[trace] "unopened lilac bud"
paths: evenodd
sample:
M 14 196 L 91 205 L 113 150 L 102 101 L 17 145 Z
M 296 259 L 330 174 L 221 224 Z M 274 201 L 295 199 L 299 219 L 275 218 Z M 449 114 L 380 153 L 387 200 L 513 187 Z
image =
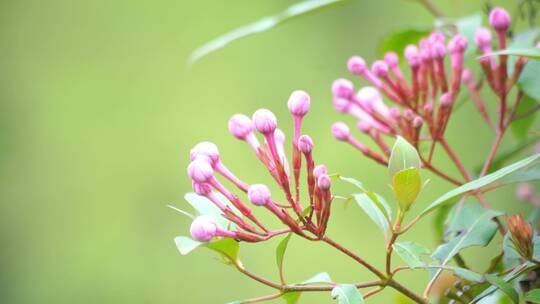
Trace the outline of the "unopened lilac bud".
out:
M 440 100 L 441 107 L 443 107 L 447 108 L 451 106 L 453 102 L 451 94 L 447 93 L 445 93 L 441 95 Z
M 351 105 L 351 101 L 349 99 L 343 98 L 336 96 L 334 96 L 332 100 L 334 107 L 335 108 L 337 112 L 343 113 L 347 113 L 349 110 Z
M 265 134 L 273 133 L 277 126 L 277 119 L 274 114 L 270 111 L 266 109 L 259 109 L 253 114 L 252 119 L 255 127 L 260 133 Z
M 389 109 L 390 113 L 390 116 L 395 119 L 399 119 L 401 116 L 401 112 L 399 108 L 397 107 L 393 107 Z
M 509 13 L 503 8 L 499 7 L 496 7 L 491 10 L 489 17 L 489 22 L 492 27 L 497 31 L 501 32 L 503 31 L 507 31 L 511 23 L 511 17 Z
M 313 174 L 316 179 L 323 174 L 327 174 L 328 173 L 327 169 L 325 165 L 317 165 L 313 170 Z
M 462 73 L 462 81 L 465 83 L 471 83 L 469 82 L 473 81 L 473 75 L 471 70 L 469 69 L 464 69 Z
M 298 142 L 298 147 L 301 152 L 306 153 L 306 154 L 311 152 L 313 148 L 313 142 L 310 136 L 306 135 L 303 135 L 299 137 Z
M 364 106 L 366 110 L 370 111 L 374 110 L 376 105 L 378 104 L 382 104 L 382 99 L 379 91 L 377 88 L 370 86 L 367 86 L 363 87 L 358 91 L 356 96 L 359 102 Z
M 384 56 L 384 60 L 389 67 L 391 68 L 395 67 L 399 64 L 399 60 L 398 55 L 394 52 L 387 52 Z
M 212 187 L 210 184 L 206 183 L 200 183 L 193 181 L 192 182 L 192 187 L 195 193 L 196 193 L 202 196 L 205 196 L 212 192 Z
M 411 121 L 414 119 L 414 113 L 412 109 L 405 109 L 403 113 L 403 116 L 406 120 Z
M 331 185 L 331 181 L 330 177 L 326 174 L 322 174 L 318 176 L 317 180 L 317 184 L 318 188 L 323 190 L 327 190 L 329 189 Z
M 190 231 L 192 238 L 198 241 L 203 242 L 209 242 L 216 234 L 217 230 L 217 226 L 214 218 L 205 214 L 194 219 L 190 227 Z
M 443 59 L 446 54 L 446 48 L 443 42 L 436 42 L 432 45 L 431 50 L 431 54 L 433 58 L 438 59 Z
M 194 181 L 198 183 L 203 183 L 207 181 L 211 178 L 213 177 L 213 170 L 211 166 L 207 161 L 200 159 L 194 159 L 188 166 L 187 170 L 188 174 L 192 179 Z
M 412 122 L 412 124 L 414 128 L 418 128 L 422 126 L 423 122 L 423 120 L 420 116 L 416 116 L 416 118 L 415 116 Z
M 530 200 L 534 195 L 534 190 L 532 185 L 528 183 L 523 183 L 518 185 L 516 192 L 518 199 L 526 201 Z
M 487 29 L 481 26 L 475 33 L 474 37 L 474 41 L 477 46 L 480 50 L 484 50 L 489 47 L 491 47 L 491 37 L 492 39 L 491 32 Z
M 385 61 L 379 60 L 377 60 L 372 64 L 372 68 L 371 69 L 373 74 L 374 74 L 378 77 L 384 78 L 385 77 L 388 75 L 388 66 Z
M 372 127 L 370 123 L 366 121 L 360 121 L 357 123 L 357 127 L 361 132 L 365 133 L 369 133 Z
M 284 133 L 281 129 L 277 128 L 276 129 L 274 133 L 274 138 L 277 143 L 282 144 L 284 143 L 286 138 Z
M 262 184 L 254 184 L 249 187 L 248 192 L 248 198 L 253 205 L 262 206 L 268 204 L 271 200 L 271 193 L 267 186 L 266 186 Z
M 448 46 L 448 51 L 451 53 L 463 53 L 466 49 L 468 45 L 468 43 L 466 37 L 460 34 L 457 34 L 449 41 Z
M 445 37 L 443 33 L 439 31 L 435 31 L 430 34 L 429 39 L 428 39 L 431 44 L 438 42 L 440 43 L 444 43 L 445 39 Z
M 418 48 L 414 45 L 409 45 L 405 48 L 404 53 L 404 55 L 408 63 L 411 67 L 418 67 L 420 64 L 420 57 Z
M 337 122 L 333 124 L 331 129 L 332 131 L 333 136 L 337 139 L 341 141 L 347 141 L 350 135 L 350 130 L 348 126 L 345 123 L 341 122 Z
M 342 98 L 349 98 L 354 92 L 354 86 L 352 82 L 346 79 L 341 78 L 336 80 L 335 80 L 332 85 L 332 91 L 333 95 Z
M 244 140 L 248 135 L 252 133 L 254 128 L 253 123 L 250 118 L 245 115 L 241 114 L 235 114 L 229 119 L 228 126 L 229 131 L 232 135 L 238 139 Z
M 347 65 L 348 69 L 352 74 L 357 75 L 361 75 L 365 73 L 366 69 L 367 69 L 366 64 L 364 59 L 358 56 L 353 56 L 348 60 Z
M 288 102 L 288 108 L 289 110 L 293 115 L 302 116 L 309 112 L 310 108 L 310 97 L 305 91 L 299 90 L 295 90 L 290 96 Z
M 433 108 L 434 108 L 433 102 L 427 102 L 423 107 L 424 112 L 427 112 L 425 113 L 429 114 L 433 112 Z
M 213 163 L 218 161 L 219 159 L 219 151 L 217 147 L 214 143 L 208 142 L 202 142 L 194 146 L 190 152 L 190 160 L 195 160 L 197 157 L 202 156 L 206 156 Z

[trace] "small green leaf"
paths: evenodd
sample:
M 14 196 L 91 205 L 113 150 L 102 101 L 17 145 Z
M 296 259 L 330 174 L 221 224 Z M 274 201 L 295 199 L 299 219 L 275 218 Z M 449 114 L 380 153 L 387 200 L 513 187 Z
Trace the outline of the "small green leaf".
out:
M 198 215 L 208 215 L 214 218 L 219 227 L 226 229 L 231 225 L 231 222 L 222 216 L 221 210 L 213 203 L 208 199 L 202 196 L 200 196 L 194 193 L 187 193 L 184 197 L 187 202 L 197 211 Z M 223 203 L 232 207 L 233 208 L 234 206 L 220 194 L 215 194 Z
M 294 304 L 298 303 L 299 299 L 301 295 L 301 292 L 285 292 L 281 297 L 285 300 L 287 304 Z
M 534 289 L 530 291 L 525 295 L 525 300 L 526 302 L 535 303 L 540 303 L 540 289 Z
M 458 267 L 450 267 L 453 271 L 456 276 L 460 277 L 469 281 L 480 283 L 484 281 L 483 276 L 480 274 L 464 268 Z
M 492 189 L 510 183 L 519 181 L 523 181 L 523 179 L 515 180 L 517 179 L 511 179 L 512 174 L 533 166 L 536 166 L 540 161 L 540 153 L 538 153 L 515 163 L 498 170 L 490 174 L 478 179 L 465 184 L 446 193 L 434 201 L 421 212 L 420 216 L 424 216 L 439 207 L 452 201 L 456 198 L 470 191 L 476 190 L 480 190 L 488 186 Z
M 406 30 L 395 32 L 385 37 L 379 44 L 379 53 L 382 57 L 386 52 L 392 51 L 396 53 L 401 57 L 403 50 L 407 45 L 412 44 L 417 44 L 420 40 L 420 39 L 429 35 L 430 31 L 429 29 L 409 29 Z
M 334 287 L 331 292 L 331 296 L 333 299 L 337 299 L 339 304 L 363 304 L 365 303 L 362 296 L 358 290 L 355 285 L 349 284 L 342 284 Z
M 397 255 L 412 268 L 420 267 L 425 265 L 424 260 L 423 262 L 422 256 L 431 254 L 430 253 L 429 249 L 417 243 L 410 241 L 406 241 L 402 242 L 397 242 L 393 244 L 393 248 Z
M 222 255 L 226 258 L 233 261 L 238 261 L 238 257 L 239 245 L 238 241 L 231 238 L 223 238 L 220 240 L 204 244 L 206 245 L 204 246 L 215 251 Z
M 492 275 L 486 275 L 485 277 L 487 281 L 498 288 L 502 291 L 511 299 L 513 303 L 518 304 L 519 302 L 519 295 L 513 287 L 502 279 L 496 276 Z
M 405 169 L 415 168 L 420 169 L 420 159 L 417 150 L 401 136 L 398 136 L 394 145 L 392 149 L 391 155 L 389 161 L 388 168 L 390 177 L 392 180 L 396 173 Z
M 336 176 L 341 180 L 351 184 L 355 186 L 363 191 L 366 191 L 362 183 L 362 182 L 359 181 L 353 178 L 343 176 L 339 175 Z
M 327 272 L 321 272 L 306 280 L 300 283 L 300 285 L 304 285 L 322 283 L 332 283 L 332 280 Z
M 530 137 L 529 134 L 530 127 L 533 125 L 536 115 L 532 114 L 517 120 L 513 120 L 510 125 L 510 128 L 517 139 L 521 141 L 525 140 Z M 516 117 L 519 117 L 520 114 L 526 113 L 534 109 L 537 105 L 539 104 L 528 95 L 524 95 L 520 104 L 516 112 Z
M 203 244 L 203 243 L 194 240 L 188 237 L 184 236 L 179 236 L 174 239 L 176 245 L 178 249 L 182 255 L 186 255 L 188 254 L 195 249 Z
M 533 99 L 533 100 L 540 101 L 540 86 L 537 84 L 540 83 L 540 60 L 529 60 L 525 66 L 522 72 L 520 77 L 517 82 L 518 87 L 522 89 L 525 93 Z
M 289 233 L 278 245 L 276 249 L 276 262 L 279 272 L 280 278 L 282 281 L 282 283 L 284 283 L 283 268 L 283 263 L 285 252 L 287 248 L 289 242 L 292 236 L 292 233 Z
M 526 57 L 532 59 L 540 60 L 540 49 L 531 47 L 527 48 L 523 47 L 525 48 L 510 48 L 503 50 L 491 52 L 478 57 L 478 59 L 484 58 L 487 57 L 504 55 L 511 56 L 515 56 Z
M 383 232 L 386 237 L 388 236 L 390 229 L 389 224 L 389 220 L 377 205 L 368 195 L 364 193 L 356 194 L 353 195 L 356 201 L 359 206 L 368 216 Z
M 502 280 L 507 283 L 519 277 L 521 274 L 531 270 L 537 267 L 534 263 L 526 262 L 516 267 L 508 274 L 503 277 Z M 497 286 L 490 286 L 487 288 L 474 298 L 472 302 L 470 303 L 477 303 L 497 290 Z
M 393 190 L 398 201 L 401 209 L 403 212 L 407 211 L 410 207 L 415 201 L 419 194 L 422 186 L 422 183 L 419 171 L 417 168 L 410 168 L 399 171 L 395 174 L 393 178 Z

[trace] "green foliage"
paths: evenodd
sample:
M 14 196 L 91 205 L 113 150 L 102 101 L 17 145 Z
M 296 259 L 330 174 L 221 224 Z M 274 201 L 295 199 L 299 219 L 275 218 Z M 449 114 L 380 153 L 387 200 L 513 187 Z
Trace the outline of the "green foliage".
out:
M 388 165 L 388 169 L 391 180 L 397 172 L 407 169 L 414 168 L 420 169 L 420 158 L 416 149 L 402 137 L 398 136 L 396 140 L 392 149 Z
M 524 48 L 508 48 L 504 50 L 495 51 L 487 54 L 485 54 L 479 57 L 480 58 L 492 56 L 498 56 L 502 55 L 515 56 L 526 57 L 531 59 L 540 60 L 540 49 L 534 48 L 532 47 L 528 48 L 522 47 Z
M 197 248 L 201 245 L 204 243 L 202 243 L 194 240 L 189 237 L 183 236 L 179 236 L 174 239 L 174 240 L 177 247 L 179 251 L 182 255 L 186 255 Z
M 515 120 L 510 124 L 510 128 L 515 136 L 518 140 L 522 141 L 526 140 L 529 136 L 529 132 L 530 128 L 533 124 L 536 117 L 533 113 L 532 115 L 528 115 L 520 119 Z M 528 95 L 524 95 L 522 100 L 516 112 L 516 116 L 519 117 L 520 115 L 532 110 L 532 109 L 539 104 Z
M 292 236 L 292 233 L 289 233 L 278 245 L 276 249 L 276 262 L 279 272 L 280 278 L 283 283 L 284 279 L 283 270 L 283 266 L 284 256 L 289 242 Z
M 301 293 L 299 292 L 286 292 L 288 293 L 284 293 L 281 297 L 285 300 L 287 304 L 294 304 L 298 303 Z
M 362 296 L 356 287 L 356 286 L 349 284 L 342 284 L 335 286 L 331 292 L 332 299 L 337 299 L 339 304 L 361 304 L 365 303 Z
M 486 275 L 485 277 L 488 282 L 502 291 L 511 299 L 513 303 L 518 304 L 519 302 L 519 295 L 512 285 L 508 283 L 502 279 L 494 275 Z
M 522 72 L 520 77 L 517 82 L 517 85 L 529 96 L 536 101 L 540 101 L 540 87 L 538 84 L 540 81 L 540 60 L 530 60 L 525 66 Z
M 231 238 L 225 238 L 212 242 L 206 243 L 205 246 L 206 247 L 213 250 L 217 252 L 228 260 L 235 262 L 238 262 L 239 242 Z
M 401 211 L 406 212 L 415 201 L 419 194 L 422 187 L 421 177 L 418 168 L 408 168 L 410 169 L 405 169 L 398 172 L 393 176 L 393 182 L 392 187 L 395 195 L 400 207 Z
M 306 280 L 300 283 L 300 285 L 304 285 L 320 283 L 331 283 L 332 281 L 331 277 L 330 276 L 327 272 L 321 272 Z
M 393 248 L 397 255 L 405 262 L 406 262 L 409 267 L 414 268 L 418 267 L 425 266 L 425 262 L 423 260 L 423 256 L 430 254 L 430 250 L 423 246 L 417 243 L 410 241 L 404 241 L 402 242 L 397 242 L 393 244 Z
M 430 31 L 429 29 L 406 29 L 408 30 L 398 31 L 386 36 L 385 38 L 381 40 L 378 47 L 380 56 L 382 56 L 389 51 L 393 51 L 401 57 L 403 56 L 403 51 L 406 46 L 410 44 L 417 44 L 420 40 L 420 39 L 429 35 Z
M 525 296 L 525 301 L 531 303 L 540 303 L 540 289 L 536 289 L 529 291 Z
M 197 215 L 208 215 L 212 217 L 216 220 L 217 225 L 222 228 L 228 228 L 232 223 L 228 220 L 222 216 L 222 213 L 220 209 L 208 199 L 202 196 L 198 195 L 194 193 L 187 193 L 184 197 L 187 202 L 197 211 Z M 234 209 L 231 203 L 220 194 L 215 195 L 225 204 L 229 206 Z
M 381 208 L 381 203 L 375 196 L 375 200 L 372 199 L 373 196 L 370 197 L 367 193 L 361 193 L 359 194 L 354 194 L 353 196 L 357 203 L 368 216 L 383 232 L 386 238 L 388 237 L 390 230 L 390 220 L 387 215 L 383 212 L 384 208 Z

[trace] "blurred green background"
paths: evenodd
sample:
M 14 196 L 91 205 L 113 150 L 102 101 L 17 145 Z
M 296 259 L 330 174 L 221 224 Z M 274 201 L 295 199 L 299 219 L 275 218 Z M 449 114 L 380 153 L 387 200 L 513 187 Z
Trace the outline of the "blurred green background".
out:
M 189 220 L 165 206 L 171 204 L 187 209 L 183 196 L 191 187 L 185 172 L 189 149 L 200 140 L 211 140 L 219 145 L 223 161 L 241 178 L 251 183 L 271 181 L 246 145 L 229 136 L 226 126 L 229 116 L 237 112 L 250 113 L 263 106 L 276 112 L 281 128 L 290 134 L 291 120 L 285 105 L 291 90 L 304 89 L 312 95 L 312 108 L 303 130 L 316 140 L 315 160 L 327 164 L 331 171 L 363 180 L 366 186 L 389 197 L 386 170 L 332 139 L 328 129 L 333 121 L 345 119 L 334 112 L 330 99 L 330 84 L 334 79 L 348 75 L 344 64 L 351 54 L 360 54 L 370 61 L 376 58 L 377 43 L 388 33 L 406 27 L 432 24 L 433 18 L 412 0 L 355 1 L 295 20 L 266 33 L 238 41 L 188 68 L 186 63 L 191 50 L 225 32 L 268 15 L 278 13 L 294 2 L 282 0 L 179 1 L 73 0 L 30 1 L 20 0 L 0 3 L 1 134 L 0 303 L 221 303 L 266 294 L 272 291 L 244 277 L 217 261 L 215 254 L 203 249 L 182 258 L 172 242 L 175 236 L 188 234 Z M 286 259 L 287 277 L 293 282 L 327 270 L 336 281 L 347 282 L 372 279 L 368 273 L 343 256 L 320 244 L 292 239 Z M 345 209 L 337 202 L 328 233 L 377 265 L 382 265 L 384 244 L 380 232 L 355 205 Z M 469 103 L 462 108 L 451 123 L 449 138 L 469 168 L 481 162 L 493 138 Z M 274 249 L 278 239 L 262 244 L 243 246 L 240 253 L 244 264 L 252 270 L 276 279 Z M 463 16 L 482 10 L 485 1 L 435 1 L 451 16 Z M 429 218 L 405 236 L 433 248 L 435 243 Z M 420 200 L 418 209 L 451 186 L 435 177 Z M 495 206 L 505 209 L 516 208 L 512 188 L 490 196 Z M 427 274 L 420 271 L 398 277 L 419 291 Z M 304 295 L 304 303 L 330 303 L 328 293 Z M 390 289 L 374 297 L 372 303 L 388 303 L 396 298 Z M 481 265 L 486 263 L 487 250 L 471 250 L 469 256 Z M 350 194 L 351 187 L 336 184 L 335 193 Z M 455 173 L 442 156 L 439 164 Z M 272 218 L 257 210 L 266 222 Z M 514 144 L 509 135 L 505 147 Z

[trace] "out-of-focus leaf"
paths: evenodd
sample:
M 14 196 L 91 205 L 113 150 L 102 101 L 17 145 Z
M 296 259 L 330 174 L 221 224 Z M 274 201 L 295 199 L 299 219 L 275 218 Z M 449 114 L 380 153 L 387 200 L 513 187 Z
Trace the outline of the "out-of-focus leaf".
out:
M 409 267 L 414 268 L 423 266 L 426 264 L 423 260 L 423 256 L 430 254 L 430 250 L 423 246 L 417 243 L 410 241 L 406 241 L 402 242 L 397 242 L 393 244 L 393 248 L 397 255 L 405 262 L 406 262 Z
M 355 286 L 351 284 L 342 284 L 335 286 L 331 292 L 332 299 L 337 299 L 339 304 L 365 304 L 363 297 Z
M 209 54 L 224 47 L 230 43 L 241 38 L 266 31 L 284 22 L 324 8 L 330 7 L 331 5 L 348 1 L 346 0 L 309 0 L 291 5 L 287 9 L 276 15 L 263 18 L 253 23 L 240 27 L 215 39 L 208 42 L 194 51 L 190 56 L 189 61 L 191 64 L 199 60 Z
M 420 39 L 429 35 L 430 31 L 429 29 L 410 29 L 406 30 L 395 32 L 387 36 L 380 41 L 379 46 L 379 54 L 382 56 L 389 51 L 393 51 L 401 57 L 403 56 L 403 51 L 406 46 L 410 44 L 417 44 L 420 40 Z
M 168 205 L 166 206 L 180 213 L 181 214 L 182 214 L 193 220 L 195 217 L 195 216 L 188 212 L 171 205 Z
M 337 175 L 337 179 L 338 177 L 339 179 L 355 186 L 363 191 L 366 191 L 364 187 L 362 182 L 361 182 L 356 179 L 339 175 Z
M 510 282 L 520 276 L 521 273 L 528 271 L 537 267 L 536 265 L 530 262 L 526 262 L 514 268 L 509 274 L 506 275 L 501 279 L 505 282 Z M 472 304 L 477 303 L 497 290 L 497 286 L 490 286 L 487 288 L 479 294 L 473 299 Z
M 540 60 L 529 60 L 525 66 L 522 72 L 520 77 L 517 82 L 517 85 L 529 96 L 534 100 L 540 101 L 540 86 L 537 84 L 540 83 Z
M 459 267 L 453 266 L 448 266 L 428 265 L 421 265 L 414 268 L 425 269 L 435 269 L 439 271 L 443 271 L 443 270 L 452 272 L 457 276 L 466 280 L 479 283 L 484 282 L 484 280 L 483 275 L 467 269 Z
M 496 171 L 483 177 L 467 183 L 448 192 L 434 201 L 421 212 L 420 216 L 424 216 L 439 207 L 451 201 L 455 198 L 464 194 L 470 191 L 486 188 L 488 185 L 491 189 L 510 183 L 517 181 L 510 178 L 512 174 L 526 168 L 538 165 L 540 162 L 540 153 L 539 153 L 519 161 Z
M 540 289 L 534 289 L 530 291 L 525 295 L 525 301 L 529 303 L 540 303 Z
M 301 296 L 301 292 L 286 292 L 288 293 L 284 293 L 281 297 L 285 300 L 287 304 L 294 304 L 298 303 L 300 296 Z
M 442 241 L 444 237 L 445 227 L 450 210 L 452 209 L 450 205 L 446 205 L 444 206 L 443 206 L 437 210 L 433 220 L 433 224 L 436 237 L 437 237 L 437 241 L 441 242 Z
M 354 194 L 354 197 L 360 207 L 368 216 L 383 232 L 386 237 L 388 236 L 390 228 L 389 227 L 389 220 L 377 205 L 368 195 L 364 193 Z
M 511 299 L 513 303 L 518 304 L 519 302 L 519 295 L 516 290 L 512 287 L 512 285 L 506 282 L 502 279 L 494 275 L 486 275 L 485 277 L 487 281 L 498 288 L 502 291 Z
M 532 114 L 518 120 L 513 120 L 510 125 L 510 128 L 516 138 L 521 141 L 529 138 L 529 132 L 530 128 L 534 122 L 536 115 Z M 519 117 L 520 114 L 526 113 L 535 107 L 538 103 L 528 95 L 524 95 L 520 104 L 516 112 L 516 116 Z
M 187 202 L 197 211 L 198 215 L 208 215 L 214 218 L 219 227 L 224 228 L 224 229 L 228 228 L 231 222 L 222 216 L 221 210 L 208 199 L 202 196 L 200 196 L 194 193 L 187 193 L 184 197 Z M 215 195 L 225 204 L 231 206 L 234 211 L 234 206 L 220 194 Z
M 229 259 L 233 261 L 238 261 L 238 258 L 239 244 L 236 240 L 229 238 L 223 238 L 219 240 L 214 242 L 206 243 L 205 246 L 215 251 Z
M 292 235 L 290 232 L 278 245 L 276 249 L 276 262 L 279 272 L 280 277 L 283 282 L 283 263 L 285 252 Z
M 402 211 L 406 212 L 415 201 L 419 194 L 422 186 L 420 174 L 418 168 L 408 168 L 410 169 L 405 169 L 398 172 L 393 176 L 393 190 L 396 196 L 398 202 Z
M 179 251 L 182 255 L 186 255 L 188 254 L 195 249 L 203 244 L 203 243 L 194 240 L 189 237 L 183 236 L 179 236 L 174 239 L 174 240 L 177 247 Z
M 478 57 L 478 59 L 486 57 L 503 55 L 514 56 L 526 57 L 532 59 L 540 60 L 540 49 L 532 47 L 528 48 L 522 47 L 524 48 L 508 48 L 504 50 L 494 51 L 490 53 L 488 53 Z
M 330 276 L 327 272 L 321 272 L 306 280 L 300 283 L 300 285 L 304 285 L 322 283 L 332 283 L 332 280 Z
M 416 149 L 402 137 L 398 136 L 396 140 L 392 149 L 388 165 L 389 174 L 392 181 L 394 176 L 398 172 L 402 170 L 413 168 L 420 169 L 420 158 Z

